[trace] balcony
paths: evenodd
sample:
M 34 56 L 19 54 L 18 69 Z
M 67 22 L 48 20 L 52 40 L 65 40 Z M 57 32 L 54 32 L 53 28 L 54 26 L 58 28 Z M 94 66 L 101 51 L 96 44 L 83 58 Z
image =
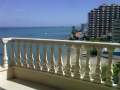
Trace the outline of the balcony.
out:
M 112 74 L 113 74 L 112 67 L 113 64 L 120 61 L 120 60 L 114 60 L 112 57 L 112 50 L 115 48 L 120 48 L 120 44 L 118 43 L 107 43 L 95 42 L 77 41 L 61 40 L 49 39 L 27 38 L 16 38 L 12 37 L 14 38 L 2 38 L 1 40 L 2 46 L 0 47 L 4 50 L 2 50 L 2 63 L 0 67 L 0 80 L 3 82 L 0 82 L 0 88 L 4 90 L 8 89 L 11 90 L 18 90 L 18 88 L 23 89 L 36 90 L 34 89 L 49 90 L 91 90 L 118 90 L 120 87 L 120 73 L 118 74 L 119 78 L 117 85 L 113 83 Z M 101 57 L 101 52 L 103 48 L 107 48 L 108 50 L 108 58 L 105 58 Z M 90 53 L 90 49 L 93 48 L 93 47 L 97 49 L 97 56 L 93 57 L 91 57 Z M 104 65 L 108 66 L 106 72 L 103 72 L 101 68 Z M 102 79 L 102 73 L 105 74 L 105 80 Z

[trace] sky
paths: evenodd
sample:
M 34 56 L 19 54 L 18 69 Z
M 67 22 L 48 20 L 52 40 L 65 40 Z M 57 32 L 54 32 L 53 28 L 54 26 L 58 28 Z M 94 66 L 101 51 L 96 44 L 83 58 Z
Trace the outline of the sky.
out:
M 24 27 L 41 26 L 64 26 L 79 25 L 82 23 L 87 23 L 88 19 L 88 12 L 93 9 L 99 7 L 97 6 L 104 4 L 102 3 L 110 4 L 115 3 L 120 5 L 120 0 L 0 0 L 0 27 Z

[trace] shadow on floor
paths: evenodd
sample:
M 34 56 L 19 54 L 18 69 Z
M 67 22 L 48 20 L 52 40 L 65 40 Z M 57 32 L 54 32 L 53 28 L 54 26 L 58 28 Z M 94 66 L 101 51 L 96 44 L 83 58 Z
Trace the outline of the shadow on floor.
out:
M 4 89 L 0 87 L 0 90 L 7 90 L 5 89 Z
M 49 86 L 47 85 L 36 83 L 29 81 L 22 80 L 18 79 L 12 79 L 8 81 L 13 81 L 13 82 L 21 84 L 32 88 L 38 90 L 62 90 L 62 89 L 54 87 Z M 4 89 L 0 89 L 1 90 L 6 90 Z

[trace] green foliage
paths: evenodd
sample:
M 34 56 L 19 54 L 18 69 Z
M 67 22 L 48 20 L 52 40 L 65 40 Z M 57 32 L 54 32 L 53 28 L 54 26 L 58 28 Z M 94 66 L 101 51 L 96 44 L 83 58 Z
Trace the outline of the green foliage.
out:
M 118 75 L 118 73 L 120 70 L 120 62 L 114 65 L 113 66 L 113 71 L 114 75 Z
M 90 55 L 92 56 L 96 56 L 97 55 L 97 51 L 96 48 L 91 48 L 90 51 Z
M 120 71 L 120 62 L 118 62 L 118 63 L 113 65 L 113 77 L 112 75 L 113 79 L 113 81 L 116 85 L 118 83 L 119 79 L 118 74 Z M 107 65 L 103 65 L 105 66 L 102 66 L 101 70 L 102 69 L 101 77 L 103 81 L 106 81 L 106 74 L 108 67 L 107 69 Z
M 107 69 L 107 65 L 103 65 L 105 66 L 102 66 L 101 70 L 102 69 L 101 75 L 102 81 L 106 81 L 106 75 Z
M 117 84 L 119 79 L 118 74 L 120 71 L 120 62 L 118 62 L 118 63 L 113 65 L 113 80 L 115 84 Z

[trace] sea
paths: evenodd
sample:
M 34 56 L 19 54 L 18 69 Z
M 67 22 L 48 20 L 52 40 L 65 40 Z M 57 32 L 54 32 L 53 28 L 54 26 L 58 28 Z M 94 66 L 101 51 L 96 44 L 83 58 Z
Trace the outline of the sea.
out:
M 60 26 L 62 27 L 1 27 L 0 30 L 0 38 L 11 37 L 15 37 L 30 38 L 34 38 L 49 39 L 58 39 L 62 40 L 60 39 L 64 40 L 68 39 L 69 36 L 71 32 L 72 28 L 70 27 L 64 27 Z M 2 47 L 4 46 L 0 45 L 1 46 L 0 49 L 0 64 L 2 60 Z M 9 57 L 9 52 L 8 55 Z M 57 59 L 57 56 L 56 57 Z
M 53 39 L 65 39 L 70 35 L 71 31 L 71 27 L 1 27 L 0 30 L 0 35 L 1 39 L 3 37 L 25 37 L 34 38 L 38 38 Z

